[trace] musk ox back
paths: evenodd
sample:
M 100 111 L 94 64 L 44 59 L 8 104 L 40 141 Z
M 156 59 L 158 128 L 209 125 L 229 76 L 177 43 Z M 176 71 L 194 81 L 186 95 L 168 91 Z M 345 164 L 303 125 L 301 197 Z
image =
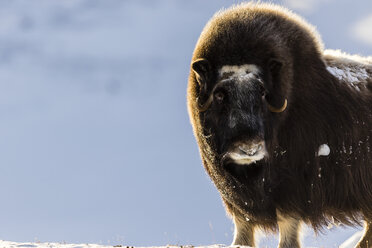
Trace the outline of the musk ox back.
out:
M 258 227 L 271 232 L 279 229 L 280 237 L 279 247 L 300 247 L 298 232 L 302 221 L 310 224 L 317 230 L 332 222 L 348 225 L 360 225 L 364 219 L 367 231 L 359 244 L 360 248 L 372 246 L 372 59 L 348 55 L 335 51 L 324 51 L 320 39 L 314 29 L 299 17 L 278 6 L 266 4 L 246 3 L 217 13 L 204 28 L 194 51 L 188 85 L 188 109 L 204 167 L 219 191 L 227 211 L 234 218 L 235 232 L 233 244 L 255 246 L 254 231 Z

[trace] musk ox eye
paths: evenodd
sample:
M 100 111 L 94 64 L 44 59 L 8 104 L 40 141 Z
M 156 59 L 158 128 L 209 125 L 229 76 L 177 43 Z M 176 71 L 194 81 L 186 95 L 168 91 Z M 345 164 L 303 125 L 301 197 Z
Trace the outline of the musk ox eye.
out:
M 225 97 L 226 97 L 225 92 L 222 91 L 224 90 L 219 90 L 215 92 L 214 93 L 214 100 L 215 98 L 216 102 L 221 103 L 224 101 Z

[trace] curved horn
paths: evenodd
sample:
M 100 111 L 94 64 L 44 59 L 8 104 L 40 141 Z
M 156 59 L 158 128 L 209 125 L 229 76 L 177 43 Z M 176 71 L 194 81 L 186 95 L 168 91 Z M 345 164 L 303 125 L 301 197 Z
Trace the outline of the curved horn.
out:
M 199 105 L 198 103 L 198 110 L 201 112 L 205 112 L 210 106 L 213 100 L 213 94 L 211 94 L 207 100 L 203 105 Z
M 273 106 L 268 103 L 267 102 L 268 106 L 267 104 L 269 110 L 274 113 L 280 113 L 284 111 L 287 107 L 287 99 L 285 99 L 283 106 L 280 108 L 273 107 Z

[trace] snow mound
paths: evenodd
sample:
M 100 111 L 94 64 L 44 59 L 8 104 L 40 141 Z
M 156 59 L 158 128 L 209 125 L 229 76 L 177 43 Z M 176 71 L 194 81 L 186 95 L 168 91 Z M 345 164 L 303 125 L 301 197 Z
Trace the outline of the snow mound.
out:
M 22 243 L 7 241 L 0 240 L 0 247 L 3 248 L 145 248 L 143 247 L 137 247 L 121 245 L 112 246 L 108 245 L 88 244 L 75 244 L 53 243 Z M 217 245 L 199 246 L 186 245 L 184 246 L 172 245 L 152 247 L 145 247 L 148 248 L 223 248 L 230 247 L 241 248 L 245 247 L 246 248 L 251 248 L 247 246 L 230 246 L 215 244 Z
M 341 248 L 354 248 L 363 235 L 363 231 L 360 231 L 356 233 L 348 239 L 342 244 L 338 247 Z
M 6 241 L 0 240 L 0 247 L 3 248 L 145 248 L 143 247 L 137 247 L 121 245 L 112 246 L 110 245 L 86 244 L 76 244 L 54 243 L 38 243 L 40 242 L 35 243 L 29 242 L 31 243 L 25 243 Z M 174 245 L 146 247 L 147 248 L 225 248 L 229 247 L 234 248 L 252 248 L 247 246 L 229 246 L 218 244 L 213 245 L 204 246 L 182 245 Z M 363 235 L 363 231 L 358 231 L 339 246 L 339 248 L 354 248 Z M 315 246 L 311 248 L 316 248 Z
M 34 243 L 30 243 L 32 242 L 26 243 L 22 243 L 7 241 L 0 241 L 0 247 L 3 248 L 105 248 L 112 247 L 114 246 L 109 246 L 93 244 L 73 244 L 53 243 L 38 243 L 40 242 Z

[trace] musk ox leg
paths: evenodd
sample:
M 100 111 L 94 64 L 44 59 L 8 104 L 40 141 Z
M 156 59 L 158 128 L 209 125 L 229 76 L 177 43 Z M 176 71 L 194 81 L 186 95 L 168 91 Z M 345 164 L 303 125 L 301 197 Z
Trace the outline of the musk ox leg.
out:
M 298 218 L 293 217 L 288 215 L 284 215 L 277 211 L 277 217 L 279 229 L 279 243 L 278 248 L 299 248 L 301 247 L 300 242 L 301 220 Z
M 372 222 L 371 220 L 367 220 L 366 222 L 365 220 L 365 231 L 363 236 L 361 240 L 357 245 L 356 248 L 372 248 Z
M 233 217 L 235 226 L 234 236 L 234 239 L 232 245 L 241 245 L 255 247 L 254 232 L 255 225 L 249 221 L 248 221 L 243 218 L 240 218 L 235 216 Z

